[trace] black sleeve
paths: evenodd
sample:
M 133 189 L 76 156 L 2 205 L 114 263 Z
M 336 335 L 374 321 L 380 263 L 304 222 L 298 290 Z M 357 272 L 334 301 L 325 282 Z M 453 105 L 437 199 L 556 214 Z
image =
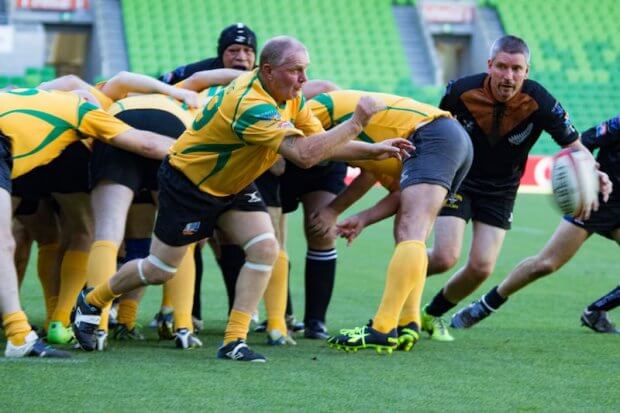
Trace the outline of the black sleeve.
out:
M 448 83 L 444 95 L 441 100 L 439 106 L 440 109 L 448 111 L 454 114 L 456 110 L 456 106 L 458 101 L 458 95 L 454 92 L 456 80 L 453 80 Z
M 591 151 L 594 149 L 614 145 L 620 142 L 620 115 L 599 124 L 583 132 L 581 139 L 583 144 Z
M 210 58 L 183 66 L 178 67 L 172 71 L 162 75 L 158 79 L 163 82 L 171 85 L 184 80 L 199 71 L 216 69 L 224 66 L 219 64 L 219 59 L 215 58 Z
M 542 117 L 542 128 L 549 133 L 558 145 L 565 146 L 575 141 L 579 138 L 579 134 L 573 125 L 568 114 L 557 100 L 543 88 L 539 85 L 536 99 L 540 105 Z

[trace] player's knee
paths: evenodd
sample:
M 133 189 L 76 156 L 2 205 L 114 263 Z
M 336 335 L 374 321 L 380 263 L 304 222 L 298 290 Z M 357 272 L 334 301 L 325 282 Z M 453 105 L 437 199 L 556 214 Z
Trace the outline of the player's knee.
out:
M 434 268 L 436 273 L 442 273 L 449 270 L 455 266 L 458 260 L 458 255 L 448 250 L 438 251 L 432 250 L 429 259 L 429 267 Z
M 279 250 L 278 243 L 273 233 L 264 233 L 250 239 L 243 247 L 246 255 L 246 261 L 266 265 L 273 265 L 277 257 Z
M 157 285 L 162 284 L 173 278 L 177 271 L 177 268 L 167 264 L 153 255 L 150 255 L 146 258 L 138 260 L 138 275 L 140 278 L 143 285 Z
M 467 265 L 467 271 L 470 277 L 474 280 L 481 282 L 485 281 L 492 273 L 495 265 L 495 263 L 484 260 L 470 260 Z
M 537 257 L 536 261 L 535 270 L 536 270 L 533 275 L 533 278 L 537 278 L 545 276 L 551 274 L 555 272 L 559 269 L 560 265 L 558 262 L 551 257 Z

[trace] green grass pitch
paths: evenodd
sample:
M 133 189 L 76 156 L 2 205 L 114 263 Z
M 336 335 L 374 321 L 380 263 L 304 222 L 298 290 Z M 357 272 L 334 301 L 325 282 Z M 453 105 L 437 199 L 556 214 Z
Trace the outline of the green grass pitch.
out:
M 297 347 L 275 348 L 266 347 L 264 334 L 250 334 L 249 343 L 270 359 L 266 365 L 249 365 L 214 359 L 225 323 L 226 300 L 222 279 L 207 249 L 203 285 L 203 313 L 208 328 L 199 335 L 206 346 L 192 351 L 177 351 L 170 342 L 157 342 L 155 331 L 147 331 L 147 342 L 126 344 L 111 342 L 111 349 L 103 354 L 76 353 L 72 360 L 11 360 L 0 358 L 0 411 L 170 411 L 175 409 L 202 411 L 334 411 L 338 410 L 457 411 L 616 411 L 620 405 L 620 336 L 599 335 L 579 326 L 579 315 L 587 304 L 618 284 L 618 246 L 596 235 L 586 243 L 576 258 L 554 275 L 536 283 L 514 296 L 498 314 L 471 330 L 454 332 L 455 343 L 432 343 L 425 335 L 412 352 L 381 356 L 371 351 L 348 354 L 329 349 L 324 343 L 299 338 Z M 384 285 L 384 274 L 393 246 L 390 220 L 369 228 L 349 249 L 340 241 L 337 282 L 327 322 L 332 332 L 364 324 L 375 313 Z M 518 261 L 540 250 L 561 218 L 546 197 L 538 195 L 520 195 L 516 206 L 513 230 L 508 233 L 495 273 L 471 299 L 497 284 Z M 303 317 L 303 268 L 305 251 L 299 213 L 289 219 L 288 248 L 292 262 L 291 284 L 296 316 Z M 33 323 L 40 324 L 44 316 L 40 288 L 32 264 L 22 291 L 22 301 Z M 157 310 L 162 289 L 153 286 L 145 297 L 138 317 L 145 326 Z M 431 277 L 426 284 L 425 302 L 433 296 L 450 274 Z M 384 193 L 377 189 L 360 205 L 368 205 Z M 620 320 L 620 312 L 611 315 Z

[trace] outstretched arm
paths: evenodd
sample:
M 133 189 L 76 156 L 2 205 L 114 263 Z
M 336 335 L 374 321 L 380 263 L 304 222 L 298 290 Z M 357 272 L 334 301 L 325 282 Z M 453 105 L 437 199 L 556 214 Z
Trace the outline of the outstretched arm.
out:
M 212 86 L 217 85 L 225 85 L 229 83 L 245 72 L 240 70 L 223 68 L 224 69 L 216 69 L 197 72 L 190 76 L 179 85 L 181 88 L 199 92 Z
M 398 211 L 400 199 L 400 191 L 394 191 L 385 197 L 372 207 L 345 219 L 337 225 L 337 234 L 347 239 L 349 246 L 362 231 L 366 227 L 380 221 L 393 215 Z
M 113 100 L 118 100 L 124 98 L 130 93 L 159 93 L 168 95 L 180 101 L 184 102 L 191 107 L 198 107 L 199 103 L 198 96 L 194 91 L 178 88 L 169 85 L 149 76 L 125 71 L 122 71 L 107 81 L 100 90 Z

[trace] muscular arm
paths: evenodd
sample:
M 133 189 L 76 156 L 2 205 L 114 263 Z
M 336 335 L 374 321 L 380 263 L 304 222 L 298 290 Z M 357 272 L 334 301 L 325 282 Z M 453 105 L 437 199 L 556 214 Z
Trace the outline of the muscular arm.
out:
M 309 137 L 291 136 L 285 138 L 279 148 L 279 153 L 283 156 L 302 168 L 309 168 L 321 161 L 325 159 L 332 158 L 337 147 L 348 142 L 361 132 L 362 126 L 352 118 L 351 119 L 327 131 Z
M 168 152 L 169 147 L 173 144 L 175 140 L 166 136 L 147 131 L 136 129 L 130 129 L 116 136 L 111 140 L 107 142 L 111 145 L 127 151 L 132 152 L 144 157 L 152 159 L 160 160 L 164 158 Z
M 363 170 L 361 170 L 360 174 L 334 199 L 330 203 L 327 207 L 333 210 L 335 213 L 340 214 L 350 207 L 354 203 L 370 190 L 377 180 L 375 176 L 371 173 Z
M 79 77 L 75 75 L 66 75 L 46 82 L 42 82 L 37 88 L 43 90 L 51 90 L 70 91 L 78 89 L 87 90 L 92 86 L 86 82 Z

